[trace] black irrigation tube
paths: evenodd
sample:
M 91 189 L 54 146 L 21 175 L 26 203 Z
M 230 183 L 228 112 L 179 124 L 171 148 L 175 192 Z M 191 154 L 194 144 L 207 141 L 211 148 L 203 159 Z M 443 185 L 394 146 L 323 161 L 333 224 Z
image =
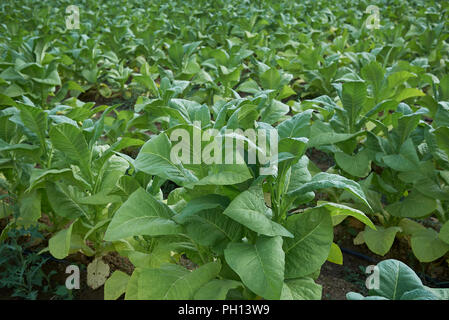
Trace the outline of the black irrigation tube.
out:
M 341 251 L 348 254 L 355 256 L 362 259 L 373 263 L 377 263 L 377 260 L 373 258 L 358 252 L 348 249 L 341 247 L 340 246 Z
M 438 279 L 433 278 L 430 276 L 426 274 L 421 272 L 417 272 L 417 273 L 420 277 L 425 279 L 425 280 L 438 288 L 448 288 L 449 286 L 449 281 L 441 281 Z M 373 258 L 363 254 L 346 248 L 340 247 L 340 248 L 342 252 L 356 257 L 367 261 L 372 263 L 376 263 L 377 265 L 378 261 L 377 260 Z

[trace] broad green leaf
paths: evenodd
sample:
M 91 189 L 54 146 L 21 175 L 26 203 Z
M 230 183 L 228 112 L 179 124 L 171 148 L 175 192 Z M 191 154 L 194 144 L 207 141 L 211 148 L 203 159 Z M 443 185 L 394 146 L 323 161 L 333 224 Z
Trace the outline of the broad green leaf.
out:
M 385 260 L 377 264 L 379 279 L 379 289 L 371 289 L 370 294 L 384 297 L 391 300 L 398 300 L 407 292 L 417 289 L 423 288 L 422 282 L 412 269 L 402 262 L 394 259 L 388 259 L 390 260 Z
M 23 122 L 27 130 L 31 130 L 33 134 L 37 137 L 42 149 L 45 150 L 46 148 L 45 140 L 46 142 L 47 119 L 47 115 L 41 108 L 29 106 L 24 104 L 20 104 L 18 108 L 20 109 L 20 115 Z
M 440 127 L 434 131 L 435 136 L 438 146 L 441 150 L 443 150 L 447 157 L 449 157 L 449 127 Z
M 397 233 L 403 231 L 398 227 L 391 227 L 385 228 L 381 226 L 377 226 L 376 230 L 366 227 L 363 233 L 363 237 L 369 249 L 373 252 L 379 255 L 384 256 L 390 249 L 393 244 L 395 238 Z
M 380 101 L 379 100 L 381 94 L 381 90 L 383 86 L 384 78 L 384 71 L 380 63 L 376 61 L 371 61 L 370 63 L 366 65 L 361 69 L 361 73 L 364 79 L 368 81 L 369 81 L 372 86 L 372 91 L 376 101 Z
M 185 228 L 187 234 L 200 245 L 213 247 L 219 244 L 222 249 L 227 242 L 240 240 L 243 236 L 243 229 L 241 224 L 224 215 L 221 210 L 213 209 L 206 209 L 184 218 L 182 223 Z
M 332 245 L 333 233 L 332 219 L 329 213 L 321 208 L 317 209 L 312 208 L 302 213 L 293 215 L 288 218 L 285 224 L 286 228 L 294 235 L 294 238 L 285 238 L 284 243 L 285 259 L 286 263 L 285 268 L 285 278 L 288 279 L 303 277 L 312 273 L 319 269 L 326 260 Z
M 242 283 L 237 281 L 226 279 L 214 279 L 203 286 L 195 293 L 194 298 L 196 300 L 225 300 L 228 293 L 230 289 L 236 289 L 242 287 Z
M 60 179 L 64 177 L 68 177 L 72 176 L 72 170 L 68 168 L 57 170 L 59 169 L 47 169 L 49 170 L 43 169 L 34 168 L 31 172 L 30 179 L 30 183 L 29 190 L 33 189 L 34 188 L 39 184 L 42 182 L 49 181 L 54 181 L 58 179 Z
M 324 145 L 330 145 L 338 143 L 344 141 L 348 140 L 362 133 L 361 132 L 353 133 L 338 133 L 333 130 L 330 124 L 319 121 L 315 121 L 312 125 L 310 131 L 310 139 L 307 147 L 316 147 Z
M 278 89 L 280 85 L 281 81 L 281 77 L 279 71 L 274 68 L 272 68 L 267 70 L 260 76 L 261 84 L 264 89 Z
M 71 219 L 75 219 L 81 216 L 89 217 L 89 213 L 87 207 L 80 202 L 78 197 L 80 193 L 75 191 L 75 188 L 61 183 L 46 183 L 46 192 L 48 200 L 54 212 L 58 215 L 65 218 Z
M 3 106 L 14 106 L 16 105 L 15 101 L 8 96 L 3 94 L 0 94 L 0 105 Z
M 50 238 L 49 243 L 49 251 L 55 258 L 60 259 L 64 259 L 69 253 L 71 240 L 72 230 L 74 223 L 72 223 L 68 228 L 59 231 Z
M 215 164 L 209 166 L 208 174 L 203 178 L 190 184 L 191 185 L 186 185 L 187 187 L 191 186 L 200 185 L 232 185 L 244 182 L 252 178 L 252 176 L 246 164 Z
M 284 121 L 277 126 L 278 136 L 279 134 L 280 139 L 287 138 L 291 138 L 308 137 L 310 133 L 310 121 L 312 113 L 312 110 L 306 110 L 306 111 L 299 113 L 295 115 L 291 118 Z
M 420 90 L 416 88 L 405 88 L 397 94 L 394 98 L 395 100 L 400 102 L 409 98 L 416 97 L 425 96 L 425 94 Z
M 336 162 L 340 168 L 341 168 L 346 172 L 356 177 L 366 177 L 370 173 L 371 169 L 371 160 L 368 153 L 365 150 L 360 152 L 355 155 L 349 155 L 343 152 L 338 152 L 334 154 Z
M 136 169 L 144 172 L 148 174 L 155 175 L 165 179 L 171 180 L 176 183 L 183 186 L 183 185 L 197 182 L 198 180 L 191 172 L 184 168 L 183 168 L 181 164 L 176 164 L 172 161 L 170 152 L 171 148 L 171 144 L 166 134 L 162 133 L 157 136 L 153 136 L 150 140 L 145 143 L 141 149 L 134 163 Z
M 449 300 L 449 289 L 447 288 L 432 288 L 425 286 L 424 287 L 424 288 L 432 293 L 438 298 L 441 300 Z
M 104 287 L 104 300 L 114 300 L 118 299 L 121 295 L 125 293 L 130 277 L 130 276 L 119 270 L 115 270 L 112 274 L 106 281 Z
M 125 294 L 125 300 L 137 300 L 138 298 L 138 287 L 139 277 L 142 271 L 142 269 L 136 268 L 133 272 L 128 282 Z
M 288 192 L 288 196 L 295 196 L 303 194 L 307 192 L 327 188 L 338 188 L 346 190 L 355 196 L 370 208 L 370 206 L 365 197 L 364 193 L 362 189 L 358 183 L 354 181 L 338 175 L 322 172 L 314 176 L 311 181 L 304 184 L 300 187 L 294 190 Z
M 280 298 L 283 285 L 284 275 L 284 252 L 282 249 L 282 238 L 278 236 L 276 237 L 268 237 L 260 236 L 254 245 L 246 243 L 230 243 L 224 252 L 225 258 L 228 264 L 240 277 L 243 283 L 253 292 L 266 299 L 273 299 L 275 300 Z
M 273 99 L 269 104 L 262 112 L 260 121 L 270 124 L 273 124 L 283 119 L 284 116 L 288 113 L 290 109 L 288 105 L 285 104 L 280 101 Z
M 157 269 L 142 269 L 139 275 L 138 284 L 138 300 L 183 300 L 192 299 L 198 289 L 213 279 L 219 274 L 221 267 L 220 262 L 210 262 L 192 271 L 190 271 L 178 265 L 165 265 Z
M 423 230 L 425 230 L 425 227 L 421 224 L 420 223 L 413 220 L 412 219 L 404 218 L 403 220 L 402 218 L 398 225 L 406 235 L 412 235 L 417 232 Z
M 249 190 L 247 190 L 238 195 L 229 205 L 224 212 L 225 215 L 229 217 L 250 229 L 261 234 L 269 236 L 276 236 L 278 235 L 288 237 L 292 237 L 292 234 L 286 230 L 283 226 L 271 220 L 269 216 L 270 209 L 266 207 L 264 199 L 262 194 Z
M 449 244 L 446 243 L 439 238 L 439 233 L 432 229 L 428 228 L 427 229 L 419 231 L 413 234 L 411 240 L 411 245 L 413 253 L 417 257 L 420 262 L 431 262 L 445 255 L 449 250 Z
M 280 300 L 321 300 L 322 296 L 322 286 L 318 284 L 311 278 L 304 277 L 296 279 L 286 280 L 283 287 L 281 296 Z
M 400 299 L 401 300 L 438 300 L 438 298 L 435 294 L 428 290 L 424 288 L 418 288 L 420 289 L 415 289 L 411 291 L 406 292 Z
M 113 241 L 139 235 L 151 235 L 149 236 L 176 234 L 180 232 L 181 228 L 172 218 L 175 213 L 165 204 L 157 200 L 151 195 L 139 187 L 117 211 L 113 217 L 109 225 L 104 238 L 107 241 Z
M 425 196 L 417 191 L 412 192 L 402 201 L 394 203 L 385 207 L 386 211 L 396 217 L 411 218 L 419 218 L 424 217 L 436 210 L 437 204 L 436 200 Z
M 382 159 L 389 167 L 397 171 L 408 171 L 419 170 L 419 159 L 414 146 L 412 139 L 408 139 L 400 146 L 399 154 L 391 155 L 384 156 Z
M 54 147 L 60 151 L 69 159 L 75 162 L 80 164 L 81 169 L 88 174 L 90 173 L 90 165 L 91 155 L 86 141 L 80 129 L 70 124 L 66 123 L 61 123 L 51 128 L 49 133 L 50 139 Z
M 83 197 L 78 199 L 78 203 L 80 204 L 93 205 L 106 205 L 110 203 L 119 202 L 121 202 L 121 198 L 118 196 L 110 195 L 106 195 L 106 193 L 105 192 L 101 192 L 94 195 Z
M 342 93 L 341 97 L 342 103 L 347 115 L 350 129 L 351 133 L 355 128 L 355 124 L 364 106 L 366 98 L 367 92 L 366 84 L 363 82 L 353 82 L 347 82 L 342 85 Z
M 351 216 L 357 219 L 362 222 L 366 225 L 375 230 L 375 227 L 371 220 L 361 211 L 351 207 L 341 204 L 329 202 L 319 202 L 317 206 L 313 209 L 325 208 L 333 218 L 336 217 L 345 216 L 343 217 Z

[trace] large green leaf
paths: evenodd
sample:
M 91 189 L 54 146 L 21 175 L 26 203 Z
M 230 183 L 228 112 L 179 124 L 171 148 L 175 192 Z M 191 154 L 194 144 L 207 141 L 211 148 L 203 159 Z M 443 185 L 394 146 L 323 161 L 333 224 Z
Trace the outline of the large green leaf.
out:
M 138 300 L 183 300 L 192 299 L 198 289 L 213 279 L 219 274 L 221 267 L 220 262 L 210 262 L 197 269 L 190 271 L 178 265 L 164 265 L 157 269 L 145 269 L 141 270 L 138 280 Z
M 213 164 L 208 167 L 208 171 L 207 176 L 202 178 L 198 181 L 193 182 L 189 185 L 185 185 L 188 187 L 190 186 L 201 185 L 229 185 L 238 184 L 253 178 L 246 164 Z
M 419 170 L 419 159 L 414 146 L 412 139 L 408 139 L 400 146 L 399 154 L 391 155 L 384 156 L 382 159 L 389 167 L 397 171 L 408 171 Z
M 226 261 L 229 265 L 240 277 L 243 283 L 253 292 L 266 299 L 280 299 L 284 277 L 284 252 L 282 249 L 282 238 L 278 236 L 276 237 L 268 237 L 260 236 L 254 245 L 246 243 L 230 243 L 224 252 Z
M 79 163 L 81 168 L 85 173 L 90 174 L 90 166 L 91 154 L 88 148 L 88 145 L 80 129 L 71 124 L 65 123 L 61 123 L 51 128 L 49 133 L 50 139 L 54 147 L 60 151 L 69 159 L 77 163 Z
M 104 287 L 104 300 L 114 300 L 118 299 L 121 295 L 125 293 L 130 278 L 131 277 L 124 272 L 117 270 L 106 280 Z
M 285 225 L 288 230 L 294 235 L 294 238 L 284 238 L 284 250 L 286 255 L 285 278 L 289 279 L 302 277 L 310 274 L 318 270 L 328 257 L 333 238 L 333 231 L 332 220 L 330 214 L 322 208 L 317 209 L 313 208 L 308 210 L 303 213 L 293 215 L 288 218 Z
M 402 201 L 394 203 L 385 207 L 386 211 L 396 217 L 419 218 L 427 216 L 435 210 L 437 206 L 436 200 L 423 195 L 417 191 L 411 192 L 409 196 L 408 196 Z
M 54 257 L 58 259 L 62 259 L 66 257 L 69 253 L 72 233 L 72 229 L 74 224 L 73 222 L 68 228 L 59 231 L 50 238 L 49 243 L 49 251 Z
M 393 244 L 395 237 L 397 233 L 403 231 L 398 227 L 391 227 L 385 228 L 381 226 L 377 226 L 376 230 L 366 227 L 363 233 L 363 237 L 365 242 L 370 250 L 379 255 L 385 255 L 390 249 Z
M 371 169 L 371 161 L 368 152 L 364 151 L 366 150 L 360 152 L 355 155 L 349 155 L 343 152 L 338 152 L 334 154 L 336 162 L 340 168 L 341 168 L 346 172 L 356 177 L 364 177 L 368 175 Z
M 364 79 L 370 82 L 372 86 L 372 92 L 377 103 L 378 102 L 382 92 L 381 90 L 384 85 L 384 71 L 380 63 L 376 61 L 372 61 L 361 69 L 361 73 Z
M 314 176 L 311 181 L 308 182 L 296 189 L 288 192 L 288 196 L 298 196 L 307 192 L 327 188 L 337 188 L 344 189 L 351 193 L 359 199 L 366 205 L 369 207 L 371 207 L 365 197 L 364 193 L 362 189 L 358 183 L 354 181 L 338 175 L 321 172 Z
M 449 157 L 449 127 L 440 127 L 434 131 L 434 134 L 439 148 L 444 151 L 447 157 Z
M 89 217 L 89 213 L 88 208 L 79 201 L 79 197 L 80 193 L 75 191 L 77 190 L 73 186 L 69 186 L 61 183 L 55 183 L 48 182 L 46 185 L 46 191 L 48 200 L 53 210 L 57 215 L 70 219 L 75 219 L 81 216 Z
M 46 142 L 47 119 L 47 115 L 41 108 L 29 106 L 24 104 L 20 104 L 18 108 L 20 109 L 20 115 L 23 122 L 26 128 L 26 130 L 30 130 L 37 137 L 42 149 L 44 150 L 46 149 L 45 140 Z
M 221 248 L 226 242 L 240 240 L 243 236 L 243 229 L 241 224 L 224 215 L 221 210 L 213 209 L 206 209 L 184 218 L 182 223 L 188 235 L 201 245 L 213 247 L 217 245 L 221 245 Z M 176 216 L 175 219 L 177 221 Z
M 225 300 L 228 293 L 230 289 L 236 289 L 242 287 L 242 283 L 237 281 L 226 279 L 214 279 L 203 286 L 195 293 L 194 298 L 196 300 Z
M 449 245 L 443 241 L 438 237 L 438 232 L 432 229 L 428 228 L 427 229 L 419 231 L 413 234 L 411 240 L 411 245 L 413 253 L 417 257 L 419 261 L 424 262 L 431 262 L 441 257 L 446 254 L 449 250 Z
M 360 115 L 361 110 L 363 109 L 366 98 L 367 92 L 366 84 L 360 81 L 356 82 L 347 82 L 342 85 L 342 93 L 341 98 L 343 106 L 346 112 L 347 117 L 350 130 L 349 132 L 354 132 L 355 126 L 357 119 Z
M 377 264 L 377 270 L 379 277 L 379 288 L 374 288 L 370 290 L 370 294 L 384 297 L 391 300 L 398 300 L 407 292 L 417 289 L 421 289 L 423 286 L 421 281 L 414 271 L 401 261 L 390 259 L 389 260 L 385 260 Z
M 166 134 L 162 133 L 157 136 L 153 136 L 150 140 L 145 143 L 141 149 L 134 163 L 135 168 L 148 174 L 159 176 L 159 177 L 170 180 L 182 186 L 188 184 L 196 182 L 199 180 L 191 172 L 183 167 L 182 164 L 175 164 L 171 158 L 170 149 L 171 151 L 171 144 Z
M 277 126 L 278 136 L 279 134 L 280 139 L 287 138 L 291 138 L 308 137 L 310 133 L 310 121 L 312 113 L 312 110 L 306 110 L 306 111 L 299 113 L 295 115 L 291 118 L 284 121 Z
M 267 70 L 260 76 L 261 84 L 264 89 L 276 89 L 280 86 L 281 78 L 279 71 L 274 68 L 272 68 Z
M 275 236 L 279 235 L 281 236 L 292 237 L 292 235 L 281 225 L 271 220 L 269 216 L 270 212 L 270 209 L 266 207 L 262 193 L 251 190 L 247 190 L 238 195 L 229 205 L 224 212 L 224 214 L 250 229 L 261 234 L 269 236 Z
M 322 294 L 322 286 L 318 284 L 311 278 L 304 277 L 296 279 L 286 280 L 283 287 L 281 296 L 280 300 L 321 300 Z
M 149 236 L 176 234 L 180 232 L 182 228 L 171 219 L 175 213 L 165 204 L 157 200 L 151 195 L 139 187 L 117 211 L 113 217 L 109 225 L 104 238 L 108 241 L 118 240 L 138 235 L 151 235 Z
M 362 132 L 352 133 L 338 133 L 333 130 L 330 124 L 320 121 L 315 121 L 312 125 L 310 131 L 310 139 L 308 145 L 310 147 L 315 147 L 323 145 L 329 145 L 334 144 L 348 140 L 360 134 Z
M 351 207 L 341 204 L 329 202 L 324 202 L 313 208 L 315 209 L 324 208 L 328 211 L 331 216 L 336 218 L 341 217 L 351 216 L 357 219 L 362 222 L 366 225 L 375 230 L 375 227 L 371 220 L 361 211 Z

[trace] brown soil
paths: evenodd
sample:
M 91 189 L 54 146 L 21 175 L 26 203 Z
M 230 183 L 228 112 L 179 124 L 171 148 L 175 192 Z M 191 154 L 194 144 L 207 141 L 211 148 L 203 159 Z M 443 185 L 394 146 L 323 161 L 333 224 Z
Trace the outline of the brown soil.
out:
M 309 158 L 317 167 L 323 171 L 326 171 L 335 164 L 332 156 L 331 156 L 324 152 L 314 148 L 311 148 L 306 151 L 306 154 Z
M 344 265 L 340 266 L 329 262 L 326 262 L 322 267 L 320 275 L 316 282 L 322 285 L 323 290 L 322 295 L 322 300 L 345 300 L 347 293 L 352 291 L 357 292 L 362 292 L 363 288 L 360 284 L 362 283 L 362 273 L 357 271 L 357 262 L 349 256 L 344 255 Z M 349 266 L 351 260 L 354 271 Z

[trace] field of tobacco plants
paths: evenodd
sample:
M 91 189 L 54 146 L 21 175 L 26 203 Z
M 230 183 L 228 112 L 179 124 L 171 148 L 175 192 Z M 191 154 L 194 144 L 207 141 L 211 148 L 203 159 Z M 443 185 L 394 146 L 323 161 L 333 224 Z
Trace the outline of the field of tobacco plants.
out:
M 331 299 L 448 300 L 449 290 L 449 2 L 441 0 L 300 1 L 198 0 L 46 0 L 2 0 L 0 4 L 0 299 L 261 300 L 326 300 Z

